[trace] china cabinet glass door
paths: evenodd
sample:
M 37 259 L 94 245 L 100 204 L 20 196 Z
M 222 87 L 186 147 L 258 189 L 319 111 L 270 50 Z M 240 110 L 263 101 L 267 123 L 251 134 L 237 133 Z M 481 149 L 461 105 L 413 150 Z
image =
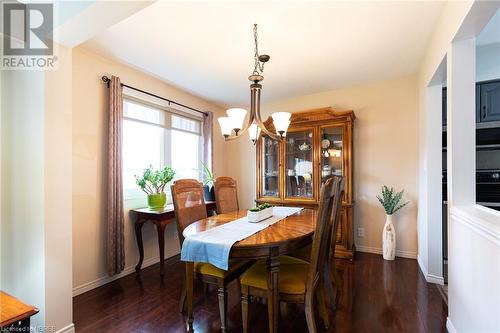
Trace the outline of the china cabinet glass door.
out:
M 343 128 L 338 126 L 336 127 L 327 127 L 321 128 L 320 135 L 321 135 L 320 142 L 320 178 L 322 184 L 329 178 L 335 175 L 341 176 L 344 175 L 343 154 L 344 154 L 343 147 Z
M 279 197 L 279 142 L 271 139 L 263 135 L 261 142 L 262 146 L 261 148 L 262 182 L 262 196 L 269 197 Z
M 288 132 L 286 136 L 285 149 L 285 168 L 284 172 L 285 184 L 285 193 L 287 198 L 305 198 L 310 199 L 314 198 L 313 181 L 314 183 L 313 170 L 313 141 L 313 129 L 307 129 L 305 130 Z

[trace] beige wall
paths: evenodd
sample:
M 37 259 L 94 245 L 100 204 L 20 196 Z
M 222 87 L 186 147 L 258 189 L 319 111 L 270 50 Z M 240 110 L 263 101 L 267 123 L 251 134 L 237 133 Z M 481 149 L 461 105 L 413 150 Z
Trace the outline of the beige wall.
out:
M 168 85 L 164 82 L 125 65 L 96 55 L 82 48 L 74 48 L 73 53 L 73 193 L 73 283 L 74 293 L 79 293 L 93 288 L 109 280 L 106 274 L 105 261 L 105 212 L 103 171 L 105 167 L 104 158 L 106 113 L 107 91 L 100 79 L 102 75 L 117 75 L 126 83 L 199 109 L 215 111 L 215 119 L 221 111 L 218 107 L 202 99 Z M 138 259 L 138 254 L 132 222 L 126 213 L 125 230 L 126 273 L 131 272 Z M 143 227 L 145 258 L 145 266 L 158 261 L 157 236 L 156 231 L 152 225 L 148 224 Z M 223 175 L 225 170 L 224 147 L 220 135 L 214 135 L 214 170 L 216 174 Z M 173 238 L 176 232 L 175 224 L 170 224 L 166 231 L 166 258 L 178 253 L 178 240 Z M 141 202 L 125 202 L 126 209 L 145 205 L 145 200 Z
M 385 215 L 376 198 L 383 183 L 398 189 L 405 189 L 406 197 L 412 203 L 396 215 L 397 243 L 398 255 L 416 257 L 417 249 L 416 221 L 417 193 L 418 126 L 417 99 L 417 79 L 413 76 L 373 84 L 303 96 L 263 105 L 266 118 L 271 112 L 282 111 L 292 112 L 329 106 L 339 110 L 354 110 L 356 116 L 354 132 L 354 231 L 358 227 L 365 227 L 365 237 L 360 238 L 355 235 L 355 243 L 358 249 L 375 252 L 381 250 L 381 237 L 382 227 L 385 221 Z M 234 156 L 227 172 L 238 180 L 241 207 L 249 207 L 255 198 L 255 149 L 246 138 L 234 142 L 226 143 L 229 155 Z

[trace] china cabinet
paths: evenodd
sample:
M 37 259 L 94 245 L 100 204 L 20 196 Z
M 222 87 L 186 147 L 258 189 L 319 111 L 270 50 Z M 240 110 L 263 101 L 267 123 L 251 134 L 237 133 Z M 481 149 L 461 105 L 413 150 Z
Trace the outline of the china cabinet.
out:
M 352 189 L 353 184 L 352 173 L 352 142 L 353 122 L 355 118 L 353 111 L 336 111 L 330 108 L 324 108 L 308 111 L 292 113 L 291 122 L 285 137 L 281 142 L 273 140 L 261 134 L 257 142 L 257 164 L 256 168 L 257 176 L 257 202 L 261 203 L 265 202 L 277 205 L 315 207 L 319 206 L 319 197 L 321 185 L 330 177 L 336 175 L 342 175 L 346 177 L 346 187 L 339 227 L 336 239 L 336 257 L 352 259 L 354 251 L 352 220 L 353 212 Z M 272 122 L 270 118 L 264 123 L 268 129 L 274 130 Z

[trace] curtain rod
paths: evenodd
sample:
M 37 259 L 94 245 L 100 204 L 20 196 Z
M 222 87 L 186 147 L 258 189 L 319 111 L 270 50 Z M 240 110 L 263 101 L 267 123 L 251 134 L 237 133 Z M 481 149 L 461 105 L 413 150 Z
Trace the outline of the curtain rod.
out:
M 208 117 L 208 113 L 188 106 L 168 99 L 157 95 L 137 88 L 121 83 L 121 87 L 126 87 L 133 90 L 140 92 L 159 99 L 166 101 L 170 104 L 174 104 L 188 109 L 202 114 Z M 108 87 L 111 80 L 106 76 L 101 76 L 101 80 L 106 83 Z

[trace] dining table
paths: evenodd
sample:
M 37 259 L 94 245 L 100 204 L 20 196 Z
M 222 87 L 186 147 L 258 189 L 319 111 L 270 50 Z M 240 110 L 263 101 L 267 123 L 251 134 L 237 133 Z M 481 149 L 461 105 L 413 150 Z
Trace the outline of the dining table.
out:
M 268 277 L 268 304 L 269 332 L 274 333 L 278 332 L 279 304 L 278 286 L 280 265 L 280 255 L 288 254 L 312 242 L 316 222 L 317 210 L 307 208 L 284 218 L 266 228 L 243 239 L 233 244 L 229 254 L 229 259 L 241 259 L 254 260 L 265 259 Z M 187 238 L 247 216 L 246 210 L 232 212 L 208 217 L 193 223 L 184 229 L 183 236 Z M 192 330 L 194 318 L 193 313 L 193 296 L 194 262 L 185 261 L 186 277 L 188 327 Z

